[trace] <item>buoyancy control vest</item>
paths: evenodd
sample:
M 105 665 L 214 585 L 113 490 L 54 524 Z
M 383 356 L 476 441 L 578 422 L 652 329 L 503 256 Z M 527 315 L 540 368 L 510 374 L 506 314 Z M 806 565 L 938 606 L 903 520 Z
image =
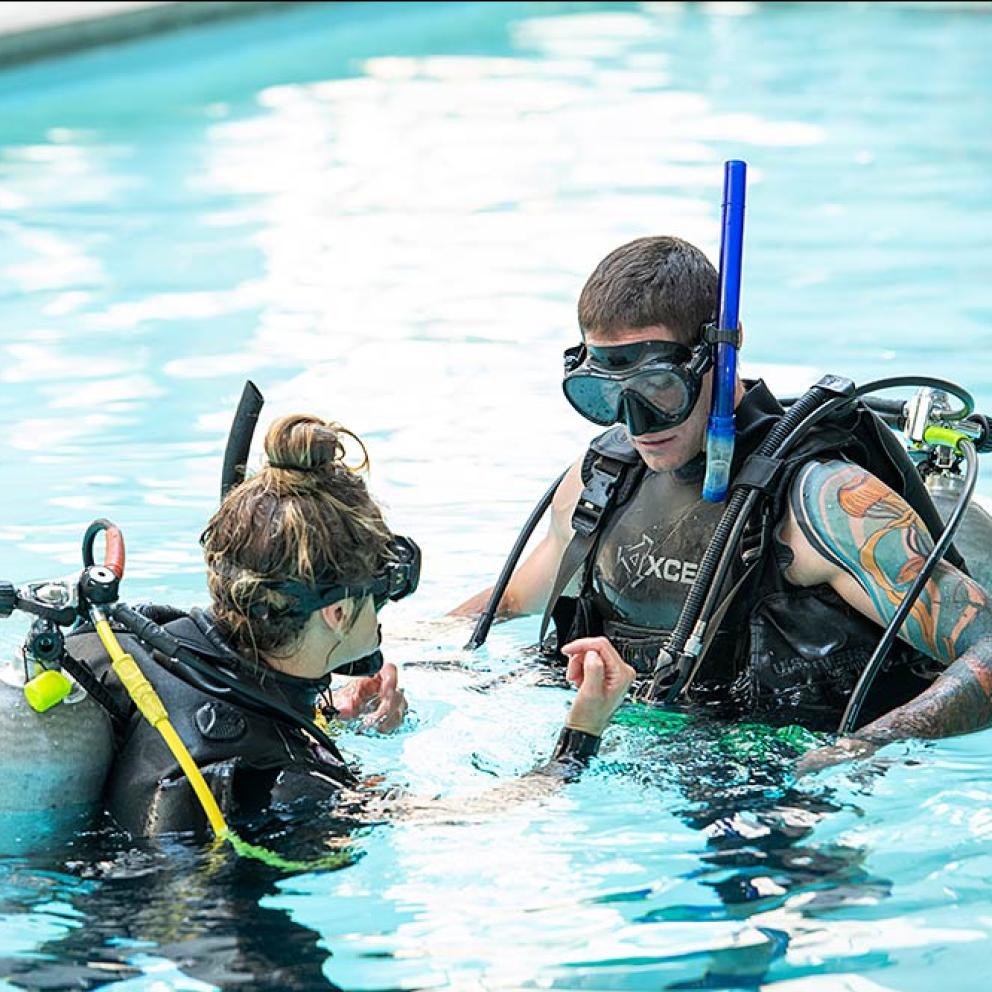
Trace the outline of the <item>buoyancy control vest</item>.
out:
M 723 595 L 725 608 L 699 673 L 687 691 L 685 700 L 722 716 L 755 718 L 770 723 L 800 723 L 812 729 L 834 729 L 860 673 L 880 637 L 880 629 L 847 604 L 829 586 L 797 587 L 783 577 L 792 555 L 775 537 L 798 469 L 813 459 L 845 459 L 865 467 L 908 501 L 934 534 L 941 530 L 940 518 L 912 462 L 890 430 L 864 406 L 859 405 L 823 422 L 800 443 L 765 489 L 761 507 L 750 522 Z M 596 489 L 595 474 L 604 470 L 612 480 L 588 542 L 577 598 L 562 597 L 553 608 L 557 645 L 577 637 L 605 633 L 625 659 L 644 676 L 653 671 L 658 654 L 678 618 L 724 506 L 701 500 L 702 464 L 691 463 L 678 473 L 651 473 L 635 452 L 623 427 L 615 427 L 594 441 L 582 467 L 587 493 Z M 899 641 L 862 712 L 870 719 L 914 697 L 930 683 L 940 666 Z M 762 382 L 749 383 L 736 413 L 738 432 L 731 483 L 784 411 Z M 582 525 L 589 527 L 589 508 L 580 496 L 578 515 Z M 964 564 L 954 551 L 948 559 Z
M 342 788 L 357 781 L 339 752 L 317 744 L 299 730 L 274 716 L 247 705 L 220 683 L 213 684 L 175 659 L 167 658 L 124 631 L 118 635 L 123 648 L 133 656 L 161 698 L 176 729 L 205 778 L 227 819 L 250 818 L 272 807 L 333 799 Z M 88 625 L 71 632 L 65 643 L 71 654 L 87 664 L 114 695 L 122 711 L 130 714 L 116 738 L 116 754 L 105 790 L 105 805 L 120 825 L 137 837 L 176 831 L 208 832 L 206 819 L 190 785 L 156 730 L 136 711 L 116 677 L 97 634 Z M 251 664 L 232 651 L 208 613 L 195 609 L 186 614 L 163 606 L 144 610 L 187 648 L 207 661 L 220 662 L 269 696 L 276 696 L 299 713 L 312 719 L 319 695 L 328 688 L 330 678 L 312 679 L 298 678 Z

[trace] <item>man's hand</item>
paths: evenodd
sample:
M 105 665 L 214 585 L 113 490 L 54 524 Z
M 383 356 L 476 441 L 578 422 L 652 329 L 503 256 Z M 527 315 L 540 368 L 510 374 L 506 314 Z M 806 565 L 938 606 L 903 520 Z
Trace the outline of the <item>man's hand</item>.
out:
M 400 726 L 409 708 L 403 690 L 398 687 L 398 673 L 395 664 L 386 663 L 375 676 L 355 678 L 332 693 L 333 703 L 341 719 L 348 721 L 363 717 L 362 724 L 366 729 L 374 729 L 381 733 L 391 732 Z
M 565 722 L 567 727 L 600 737 L 636 676 L 634 669 L 623 661 L 610 641 L 605 636 L 578 639 L 566 645 L 560 650 L 569 658 L 566 676 L 579 690 Z

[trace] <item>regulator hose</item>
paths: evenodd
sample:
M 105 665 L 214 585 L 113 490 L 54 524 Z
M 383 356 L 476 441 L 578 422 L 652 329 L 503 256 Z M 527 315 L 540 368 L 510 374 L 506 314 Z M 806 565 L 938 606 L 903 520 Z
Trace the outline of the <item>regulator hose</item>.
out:
M 687 643 L 694 632 L 718 570 L 725 574 L 729 561 L 720 569 L 721 561 L 735 531 L 739 532 L 738 521 L 742 519 L 745 510 L 750 511 L 759 495 L 752 490 L 736 489 L 732 494 L 718 524 L 676 625 L 663 652 L 678 663 L 678 674 L 674 683 L 666 689 L 664 684 L 666 673 L 660 664 L 646 694 L 646 700 L 657 700 L 665 693 L 667 703 L 675 700 L 691 674 L 691 664 L 699 649 L 689 654 L 685 651 Z M 834 377 L 827 377 L 798 399 L 784 415 L 754 453 L 764 457 L 773 455 L 801 424 L 835 395 L 840 383 L 846 390 L 852 384 Z

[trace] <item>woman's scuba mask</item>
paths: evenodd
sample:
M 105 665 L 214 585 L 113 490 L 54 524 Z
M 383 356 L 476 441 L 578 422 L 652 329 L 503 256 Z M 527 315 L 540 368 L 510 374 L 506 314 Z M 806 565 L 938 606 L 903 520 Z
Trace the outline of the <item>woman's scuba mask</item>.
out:
M 415 592 L 419 583 L 421 564 L 421 552 L 419 546 L 409 537 L 394 535 L 390 543 L 390 556 L 378 573 L 367 582 L 354 584 L 333 583 L 316 587 L 292 580 L 269 584 L 269 587 L 287 594 L 294 599 L 291 609 L 295 612 L 306 614 L 350 597 L 361 598 L 371 595 L 377 614 L 389 601 L 396 602 Z M 378 648 L 372 653 L 335 669 L 335 674 L 347 676 L 373 676 L 382 669 L 383 657 Z M 381 626 L 378 639 L 381 644 Z
M 285 611 L 306 615 L 350 597 L 359 598 L 372 595 L 377 613 L 388 601 L 396 602 L 415 592 L 418 587 L 421 567 L 421 552 L 419 546 L 409 537 L 393 535 L 389 548 L 389 558 L 369 581 L 354 583 L 344 583 L 339 580 L 313 586 L 297 580 L 267 581 L 265 586 L 290 596 L 293 602 Z
M 631 344 L 602 347 L 593 347 L 582 344 L 566 350 L 563 391 L 571 406 L 586 419 L 605 427 L 622 422 L 633 437 L 648 434 L 679 426 L 691 415 L 698 398 L 703 374 L 712 366 L 711 346 L 703 341 L 692 350 L 678 343 L 663 341 L 644 341 Z

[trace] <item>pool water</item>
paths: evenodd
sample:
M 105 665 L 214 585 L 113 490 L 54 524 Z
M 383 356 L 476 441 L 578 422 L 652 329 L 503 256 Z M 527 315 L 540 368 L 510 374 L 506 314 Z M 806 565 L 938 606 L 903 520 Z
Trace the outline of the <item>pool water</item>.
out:
M 180 839 L 151 844 L 128 842 L 104 824 L 0 823 L 0 989 L 850 989 L 985 989 L 992 922 L 992 786 L 989 735 L 887 748 L 874 761 L 795 782 L 791 763 L 804 744 L 762 728 L 682 723 L 628 707 L 605 738 L 601 761 L 578 782 L 551 789 L 524 775 L 547 757 L 571 695 L 526 657 L 536 620 L 498 626 L 484 651 L 464 653 L 467 627 L 436 618 L 492 578 L 533 502 L 593 434 L 560 397 L 561 350 L 577 340 L 573 306 L 585 277 L 608 250 L 643 233 L 678 233 L 716 255 L 722 161 L 737 156 L 750 163 L 743 305 L 745 368 L 794 393 L 829 370 L 858 379 L 919 371 L 959 380 L 991 411 L 992 135 L 992 12 L 987 4 L 312 4 L 5 72 L 0 90 L 0 440 L 2 577 L 18 581 L 72 572 L 85 524 L 106 515 L 123 527 L 129 550 L 125 597 L 190 605 L 205 595 L 197 537 L 217 501 L 221 452 L 236 398 L 249 375 L 268 399 L 262 420 L 301 408 L 338 418 L 368 441 L 373 485 L 397 531 L 413 533 L 426 550 L 422 592 L 384 614 L 390 658 L 399 663 L 414 713 L 401 733 L 383 739 L 344 733 L 341 748 L 408 801 L 399 807 L 268 827 L 268 843 L 299 858 L 345 850 L 347 868 L 284 872 Z M 25 628 L 16 618 L 0 627 L 0 649 L 11 659 Z

